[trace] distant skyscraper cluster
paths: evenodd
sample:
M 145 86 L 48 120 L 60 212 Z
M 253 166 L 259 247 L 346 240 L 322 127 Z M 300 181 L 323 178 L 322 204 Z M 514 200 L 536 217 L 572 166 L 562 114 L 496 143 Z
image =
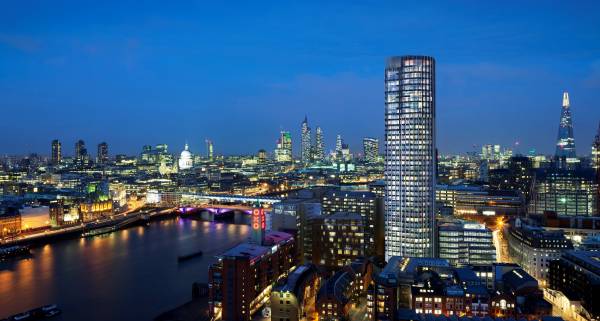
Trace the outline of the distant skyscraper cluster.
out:
M 82 166 L 83 165 L 88 165 L 91 159 L 85 144 L 84 140 L 78 140 L 74 146 L 74 151 L 73 160 L 74 164 Z M 63 156 L 62 143 L 57 139 L 51 141 L 51 151 L 50 164 L 56 166 L 60 165 L 63 161 Z M 108 145 L 106 142 L 98 143 L 97 149 L 97 153 L 96 162 L 99 164 L 106 164 L 109 160 L 109 156 Z
M 301 159 L 304 164 L 307 164 L 315 162 L 323 162 L 325 159 L 325 151 L 323 133 L 321 127 L 317 126 L 315 130 L 314 143 L 313 142 L 311 127 L 309 125 L 306 115 L 301 125 Z
M 434 211 L 435 189 L 435 62 L 433 58 L 422 56 L 389 57 L 385 70 L 385 179 L 386 183 L 385 218 L 386 260 L 393 256 L 430 257 L 434 256 Z

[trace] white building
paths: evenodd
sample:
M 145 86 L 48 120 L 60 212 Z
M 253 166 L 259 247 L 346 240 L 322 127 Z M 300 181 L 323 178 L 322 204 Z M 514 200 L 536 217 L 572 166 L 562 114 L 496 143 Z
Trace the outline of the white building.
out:
M 415 257 L 433 257 L 435 252 L 434 226 L 435 178 L 435 62 L 433 58 L 422 56 L 404 56 L 388 58 L 385 73 L 385 180 L 386 184 L 385 203 L 385 256 L 387 260 L 394 256 Z
M 178 161 L 179 168 L 180 170 L 184 170 L 189 169 L 193 167 L 193 158 L 191 153 L 189 150 L 188 144 L 186 143 L 183 151 L 181 152 L 180 157 Z

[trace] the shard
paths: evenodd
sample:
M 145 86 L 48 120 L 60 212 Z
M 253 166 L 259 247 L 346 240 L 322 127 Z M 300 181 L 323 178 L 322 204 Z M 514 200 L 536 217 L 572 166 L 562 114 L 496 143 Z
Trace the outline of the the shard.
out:
M 574 138 L 573 131 L 572 117 L 570 107 L 569 96 L 568 92 L 563 92 L 563 99 L 562 108 L 558 133 L 558 140 L 557 140 L 555 156 L 557 157 L 576 158 L 575 142 Z

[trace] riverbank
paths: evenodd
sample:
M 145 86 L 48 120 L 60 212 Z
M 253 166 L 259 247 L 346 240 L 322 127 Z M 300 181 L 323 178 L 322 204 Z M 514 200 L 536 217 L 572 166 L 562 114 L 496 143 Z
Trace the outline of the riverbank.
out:
M 208 311 L 208 299 L 209 298 L 205 297 L 193 299 L 171 310 L 164 312 L 154 319 L 154 321 L 209 321 L 210 319 L 207 313 Z
M 138 224 L 170 216 L 176 216 L 175 208 L 158 208 L 156 209 L 142 209 L 138 211 L 126 214 L 117 214 L 111 219 L 68 227 L 52 230 L 48 230 L 38 233 L 0 242 L 0 246 L 11 246 L 15 245 L 32 246 L 48 243 L 61 240 L 81 237 L 83 234 L 91 232 L 109 228 L 113 231 L 124 229 Z

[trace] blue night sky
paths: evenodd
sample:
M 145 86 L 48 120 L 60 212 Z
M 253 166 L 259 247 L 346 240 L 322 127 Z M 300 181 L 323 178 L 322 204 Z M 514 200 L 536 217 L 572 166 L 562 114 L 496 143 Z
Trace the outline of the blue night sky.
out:
M 166 143 L 177 153 L 188 140 L 192 152 L 204 152 L 204 139 L 213 139 L 218 154 L 253 153 L 262 148 L 272 151 L 280 129 L 292 131 L 296 153 L 299 149 L 300 123 L 306 113 L 311 127 L 322 126 L 328 150 L 333 148 L 336 133 L 342 135 L 353 150 L 361 150 L 362 136 L 383 137 L 383 69 L 387 55 L 421 54 L 432 55 L 437 59 L 437 145 L 442 153 L 466 152 L 483 143 L 514 144 L 518 139 L 521 153 L 533 148 L 545 153 L 553 153 L 559 119 L 562 90 L 570 91 L 578 153 L 587 155 L 600 118 L 600 1 L 452 1 L 417 5 L 402 1 L 329 2 L 315 1 L 210 1 L 155 3 L 144 1 L 19 1 L 3 1 L 0 17 L 0 154 L 49 153 L 51 139 L 61 139 L 65 155 L 72 155 L 75 139 L 83 138 L 94 155 L 97 142 L 108 141 L 111 153 L 137 154 L 144 144 Z

